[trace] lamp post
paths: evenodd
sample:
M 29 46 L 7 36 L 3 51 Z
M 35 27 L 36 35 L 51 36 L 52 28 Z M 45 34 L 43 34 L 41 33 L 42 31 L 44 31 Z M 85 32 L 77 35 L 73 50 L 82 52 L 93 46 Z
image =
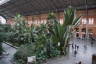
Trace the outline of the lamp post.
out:
M 87 0 L 85 0 L 85 4 L 86 10 L 86 38 L 88 39 L 89 36 L 88 31 L 88 22 L 89 24 L 88 15 L 88 7 Z

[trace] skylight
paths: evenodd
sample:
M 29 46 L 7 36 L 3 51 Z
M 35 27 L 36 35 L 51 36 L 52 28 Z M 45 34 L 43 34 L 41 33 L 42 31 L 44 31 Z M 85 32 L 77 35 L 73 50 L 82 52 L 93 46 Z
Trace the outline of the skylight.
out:
M 6 24 L 6 19 L 4 17 L 0 16 L 0 24 Z
M 1 5 L 11 0 L 0 0 L 0 5 Z

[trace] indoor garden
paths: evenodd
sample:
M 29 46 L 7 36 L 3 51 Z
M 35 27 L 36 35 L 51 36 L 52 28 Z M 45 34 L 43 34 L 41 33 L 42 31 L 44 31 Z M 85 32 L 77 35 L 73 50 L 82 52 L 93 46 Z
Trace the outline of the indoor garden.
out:
M 27 58 L 32 56 L 36 56 L 36 62 L 33 64 L 40 64 L 45 63 L 48 59 L 61 56 L 66 56 L 69 52 L 69 44 L 70 40 L 73 36 L 74 28 L 79 25 L 79 21 L 80 17 L 77 17 L 75 13 L 76 11 L 75 9 L 71 8 L 66 8 L 68 9 L 64 10 L 64 19 L 63 24 L 60 24 L 60 21 L 56 18 L 55 13 L 49 13 L 48 15 L 47 22 L 46 24 L 42 24 L 38 26 L 34 25 L 29 26 L 28 23 L 22 15 L 18 14 L 14 17 L 15 23 L 14 25 L 10 26 L 4 25 L 0 25 L 1 26 L 0 29 L 1 33 L 0 31 L 0 41 L 3 42 L 8 42 L 14 46 L 18 47 L 17 50 L 17 51 L 14 55 L 13 60 L 14 58 L 13 62 L 16 64 L 27 64 Z M 2 45 L 0 45 L 0 54 L 2 54 L 3 48 L 2 50 Z M 2 44 L 1 42 L 0 44 Z
M 96 0 L 17 0 L 0 0 L 0 64 L 96 64 Z

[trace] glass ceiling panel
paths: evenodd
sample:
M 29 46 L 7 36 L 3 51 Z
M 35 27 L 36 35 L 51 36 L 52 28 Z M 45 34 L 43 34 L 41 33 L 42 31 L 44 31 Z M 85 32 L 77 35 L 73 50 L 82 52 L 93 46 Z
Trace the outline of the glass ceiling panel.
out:
M 0 0 L 0 5 L 1 5 L 11 0 Z

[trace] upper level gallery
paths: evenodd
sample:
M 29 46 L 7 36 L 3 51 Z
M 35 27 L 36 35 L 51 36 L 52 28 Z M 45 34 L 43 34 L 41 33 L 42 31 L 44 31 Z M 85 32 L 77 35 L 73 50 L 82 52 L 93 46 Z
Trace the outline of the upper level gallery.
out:
M 87 11 L 89 12 L 87 13 L 86 14 L 86 10 L 78 10 L 76 13 L 77 16 L 81 16 L 81 19 L 80 22 L 81 20 L 80 25 L 84 25 L 87 24 L 91 26 L 91 25 L 95 25 L 96 23 L 96 9 L 91 9 Z M 25 16 L 26 22 L 27 20 L 29 25 L 34 24 L 38 25 L 41 24 L 46 24 L 47 20 L 48 14 L 39 14 L 39 15 Z M 56 13 L 55 14 L 55 15 L 61 24 L 62 24 L 62 23 L 64 20 L 64 13 L 62 12 L 58 12 Z M 12 24 L 10 25 L 14 24 L 14 22 L 13 18 L 9 18 L 11 19 L 7 19 L 7 24 Z

